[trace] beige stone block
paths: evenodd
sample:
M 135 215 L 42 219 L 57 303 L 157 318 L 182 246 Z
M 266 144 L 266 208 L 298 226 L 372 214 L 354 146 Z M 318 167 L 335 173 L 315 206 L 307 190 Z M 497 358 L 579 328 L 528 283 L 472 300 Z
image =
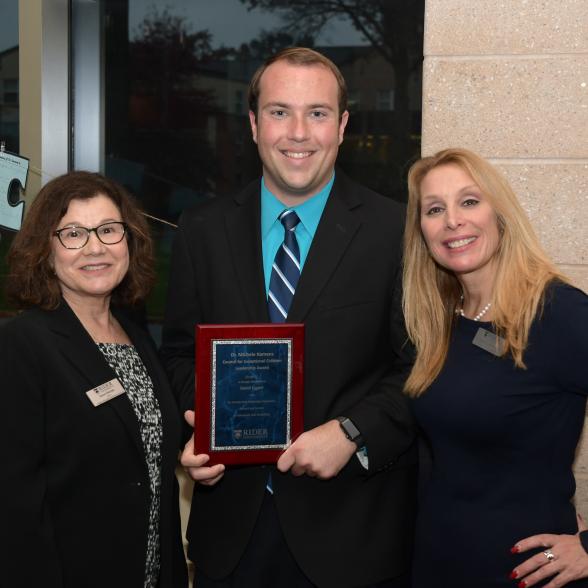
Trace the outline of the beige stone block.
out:
M 449 146 L 459 146 L 469 148 L 487 157 L 504 158 L 588 158 L 588 54 L 583 56 L 567 56 L 536 58 L 426 58 L 423 69 L 423 122 L 422 145 L 423 153 L 429 154 Z
M 576 449 L 576 454 L 574 462 L 574 472 L 576 476 L 584 476 L 588 477 L 588 434 L 586 430 L 588 426 L 588 418 L 585 418 L 584 429 Z
M 425 55 L 456 55 L 579 53 L 588 52 L 588 36 L 585 29 L 588 18 L 588 2 L 584 0 L 515 0 L 502 1 L 490 0 L 476 0 L 472 3 L 461 0 L 427 0 L 425 15 Z
M 576 510 L 581 514 L 585 521 L 588 521 L 588 476 L 580 475 L 576 475 L 576 492 L 574 502 L 576 506 Z
M 505 163 L 495 162 L 508 180 L 526 211 L 542 244 L 552 259 L 559 264 L 588 264 L 588 163 L 581 164 L 567 163 L 563 164 L 535 163 Z
M 580 477 L 576 477 L 576 492 L 572 502 L 575 506 L 577 512 L 585 519 L 583 520 L 588 520 L 588 478 Z
M 588 265 L 576 266 L 562 264 L 559 267 L 562 272 L 568 277 L 569 277 L 574 285 L 582 290 L 588 294 Z
M 574 464 L 574 472 L 576 480 L 576 488 L 575 503 L 577 509 L 587 522 L 588 520 L 588 430 L 588 422 L 585 421 L 584 430 L 576 450 L 576 458 Z

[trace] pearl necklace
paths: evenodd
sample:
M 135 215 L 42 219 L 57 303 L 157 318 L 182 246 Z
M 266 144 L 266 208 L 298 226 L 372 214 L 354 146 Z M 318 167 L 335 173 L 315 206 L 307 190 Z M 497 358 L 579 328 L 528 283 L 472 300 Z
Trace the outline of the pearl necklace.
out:
M 486 304 L 486 305 L 472 320 L 476 322 L 478 322 L 486 313 L 490 308 L 492 304 L 492 302 L 490 302 Z M 461 295 L 460 299 L 462 304 L 462 308 L 459 309 L 459 313 L 462 317 L 466 318 L 463 309 L 463 295 Z

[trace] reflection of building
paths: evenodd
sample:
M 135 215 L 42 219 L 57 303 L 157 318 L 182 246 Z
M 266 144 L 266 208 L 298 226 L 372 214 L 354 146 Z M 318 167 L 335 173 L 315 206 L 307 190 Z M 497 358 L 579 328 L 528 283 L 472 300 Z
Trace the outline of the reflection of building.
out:
M 347 83 L 350 115 L 345 141 L 362 151 L 378 150 L 374 155 L 383 163 L 388 162 L 390 142 L 402 136 L 420 135 L 421 97 L 420 69 L 401 75 L 400 68 L 385 59 L 378 50 L 371 46 L 342 46 L 340 47 L 316 47 L 319 51 L 328 57 L 338 65 Z
M 260 64 L 260 60 L 241 60 L 227 59 L 202 63 L 194 78 L 194 83 L 197 88 L 213 92 L 216 105 L 222 112 L 238 115 L 247 115 L 248 111 L 247 98 L 247 92 L 250 78 Z
M 145 166 L 143 179 L 135 189 L 149 206 L 157 204 L 157 213 L 173 220 L 179 212 L 175 203 L 178 185 L 190 190 L 192 200 L 233 191 L 259 175 L 260 167 L 256 147 L 252 141 L 249 123 L 247 95 L 249 80 L 262 61 L 246 52 L 234 52 L 222 57 L 216 52 L 192 54 L 179 42 L 171 41 L 163 48 L 143 38 L 130 43 L 129 61 L 123 71 L 121 58 L 114 59 L 120 75 L 111 86 L 110 96 L 117 87 L 117 101 L 127 95 L 126 112 L 121 103 L 120 123 L 112 110 L 108 112 L 109 128 L 117 130 L 107 132 L 106 167 L 108 173 L 130 161 L 141 161 Z M 340 67 L 348 85 L 351 116 L 338 162 L 345 171 L 382 193 L 402 199 L 404 195 L 403 165 L 418 153 L 421 108 L 420 71 L 406 72 L 407 63 L 390 63 L 372 46 L 317 47 Z M 126 25 L 120 32 L 127 34 Z
M 0 53 L 0 140 L 6 141 L 6 148 L 11 151 L 19 152 L 19 82 L 19 48 L 16 46 Z
M 413 71 L 407 71 L 407 62 L 393 63 L 385 59 L 377 49 L 371 46 L 342 46 L 338 47 L 316 47 L 320 51 L 338 65 L 347 83 L 350 116 L 338 161 L 339 165 L 349 173 L 383 194 L 390 195 L 401 200 L 405 197 L 404 180 L 404 168 L 409 160 L 418 154 L 420 135 L 421 105 L 421 75 L 420 66 Z M 420 63 L 415 57 L 414 62 Z
M 347 83 L 349 96 L 350 110 L 380 112 L 389 112 L 395 110 L 395 95 L 396 77 L 394 65 L 388 61 L 374 48 L 370 46 L 340 46 L 338 47 L 317 47 L 317 50 L 327 56 L 338 65 Z M 414 72 L 410 75 L 407 90 L 410 111 L 420 113 L 421 103 L 420 70 Z

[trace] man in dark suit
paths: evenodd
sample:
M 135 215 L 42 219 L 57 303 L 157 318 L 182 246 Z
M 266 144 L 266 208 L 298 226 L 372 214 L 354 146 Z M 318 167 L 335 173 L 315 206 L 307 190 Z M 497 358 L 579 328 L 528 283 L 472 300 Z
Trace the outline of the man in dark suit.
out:
M 404 209 L 398 204 L 352 182 L 334 166 L 348 118 L 345 82 L 333 62 L 308 48 L 287 49 L 267 61 L 252 78 L 249 97 L 251 128 L 263 165 L 263 177 L 232 198 L 216 198 L 183 213 L 174 246 L 162 350 L 181 408 L 192 409 L 194 385 L 194 326 L 198 323 L 260 323 L 281 320 L 305 324 L 304 433 L 283 453 L 275 467 L 252 466 L 242 467 L 207 466 L 208 455 L 194 455 L 190 440 L 181 460 L 196 481 L 188 531 L 190 558 L 196 563 L 197 588 L 238 586 L 407 587 L 414 511 L 416 466 L 413 421 L 401 389 L 410 364 L 399 301 L 400 249 Z M 292 277 L 279 259 L 281 249 L 295 262 Z M 292 226 L 281 220 L 284 210 L 295 213 Z M 291 300 L 284 300 L 279 290 L 287 282 Z M 265 489 L 270 473 L 271 489 Z

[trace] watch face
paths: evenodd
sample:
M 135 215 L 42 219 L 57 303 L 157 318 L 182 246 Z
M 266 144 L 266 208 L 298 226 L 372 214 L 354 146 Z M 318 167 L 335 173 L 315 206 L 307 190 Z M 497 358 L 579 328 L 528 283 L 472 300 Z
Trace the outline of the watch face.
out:
M 345 419 L 340 420 L 340 424 L 343 431 L 346 436 L 349 440 L 354 441 L 361 436 L 359 431 L 352 421 L 348 418 L 343 418 Z

